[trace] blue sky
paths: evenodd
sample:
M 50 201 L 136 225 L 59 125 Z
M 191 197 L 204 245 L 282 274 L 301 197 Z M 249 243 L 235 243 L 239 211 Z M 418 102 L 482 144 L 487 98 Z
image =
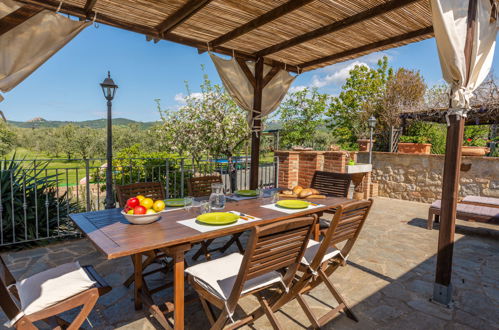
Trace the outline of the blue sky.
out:
M 108 69 L 119 88 L 113 105 L 114 117 L 122 117 L 140 121 L 153 121 L 159 119 L 154 99 L 161 99 L 164 108 L 178 107 L 185 92 L 185 81 L 188 81 L 192 92 L 198 91 L 202 78 L 201 64 L 205 66 L 205 70 L 214 82 L 220 82 L 217 73 L 207 54 L 199 55 L 196 49 L 164 41 L 157 43 L 147 42 L 142 35 L 101 25 L 97 28 L 91 26 L 86 29 L 71 42 L 13 90 L 5 94 L 5 101 L 0 104 L 0 108 L 9 120 L 26 121 L 38 116 L 50 120 L 68 120 L 77 121 L 103 118 L 105 114 L 105 103 L 99 84 L 105 77 Z M 420 70 L 429 86 L 443 82 L 435 46 L 435 41 L 432 39 L 379 53 L 371 54 L 355 60 L 330 66 L 300 75 L 293 84 L 292 88 L 296 89 L 305 86 L 318 86 L 322 92 L 334 94 L 338 93 L 350 67 L 357 63 L 374 64 L 380 56 L 387 55 L 393 68 L 402 67 Z

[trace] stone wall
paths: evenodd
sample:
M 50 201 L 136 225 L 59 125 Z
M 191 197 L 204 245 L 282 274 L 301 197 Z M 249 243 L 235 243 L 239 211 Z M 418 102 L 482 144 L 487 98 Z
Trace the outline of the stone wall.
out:
M 372 180 L 378 183 L 379 196 L 423 202 L 432 202 L 437 199 L 441 199 L 444 155 L 421 155 L 373 152 L 373 165 Z M 493 197 L 499 197 L 499 158 L 491 157 L 463 157 L 462 164 L 464 164 L 460 182 L 460 197 L 471 195 Z M 358 153 L 358 162 L 368 162 L 368 153 Z

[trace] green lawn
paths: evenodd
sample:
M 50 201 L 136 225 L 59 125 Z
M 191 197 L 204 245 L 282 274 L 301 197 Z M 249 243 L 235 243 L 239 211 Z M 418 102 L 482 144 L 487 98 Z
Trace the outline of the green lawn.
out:
M 23 148 L 19 148 L 15 151 L 13 151 L 4 158 L 10 160 L 15 155 L 15 160 L 37 160 L 33 163 L 25 162 L 29 168 L 33 168 L 34 165 L 41 166 L 45 160 L 50 160 L 50 161 L 46 168 L 46 175 L 58 175 L 59 179 L 59 186 L 73 186 L 86 175 L 85 170 L 85 162 L 81 160 L 68 160 L 63 157 L 56 157 L 41 153 L 34 152 Z M 105 162 L 101 161 L 91 161 L 90 164 L 91 169 L 90 171 L 91 175 L 95 168 L 100 166 Z

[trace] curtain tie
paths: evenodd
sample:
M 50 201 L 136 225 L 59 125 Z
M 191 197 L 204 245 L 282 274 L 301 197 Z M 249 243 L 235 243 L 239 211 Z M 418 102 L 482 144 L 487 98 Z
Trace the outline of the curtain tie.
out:
M 457 120 L 461 120 L 461 118 L 465 118 L 467 117 L 468 109 L 460 108 L 449 108 L 446 113 L 445 116 L 447 126 L 450 126 L 450 121 L 449 117 L 452 115 L 456 115 L 457 116 Z

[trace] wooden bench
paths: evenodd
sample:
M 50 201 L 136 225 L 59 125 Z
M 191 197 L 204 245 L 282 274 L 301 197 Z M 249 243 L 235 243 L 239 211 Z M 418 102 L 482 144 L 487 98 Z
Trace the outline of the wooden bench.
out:
M 499 199 L 495 198 L 474 196 L 467 196 L 462 201 L 457 204 L 456 215 L 456 219 L 470 221 L 474 221 L 488 223 L 499 224 Z M 430 206 L 428 216 L 427 229 L 431 230 L 433 227 L 433 221 L 438 222 L 439 220 L 441 209 L 441 201 L 437 200 Z

